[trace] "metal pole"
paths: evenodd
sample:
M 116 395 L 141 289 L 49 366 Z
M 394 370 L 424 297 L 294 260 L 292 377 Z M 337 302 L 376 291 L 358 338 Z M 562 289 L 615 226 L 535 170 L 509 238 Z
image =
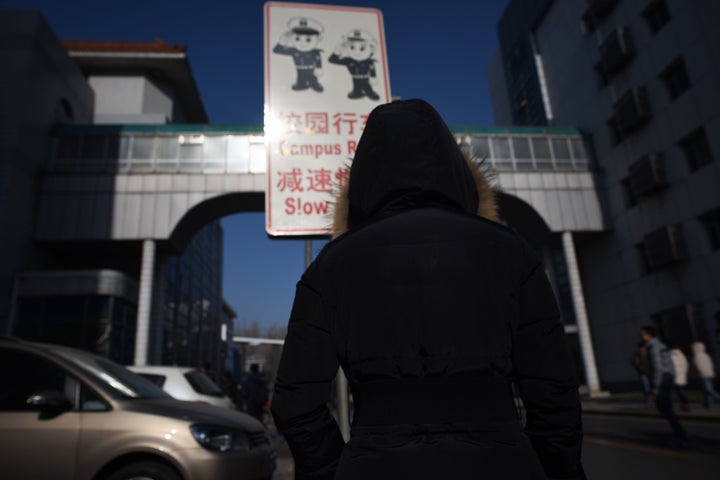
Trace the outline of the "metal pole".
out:
M 567 231 L 562 233 L 562 240 L 563 246 L 570 284 L 582 356 L 585 369 L 586 378 L 591 396 L 601 395 L 600 386 L 596 365 L 583 291 L 576 257 L 576 253 L 571 232 Z
M 153 275 L 155 259 L 155 241 L 147 239 L 143 241 L 140 280 L 140 286 L 136 327 L 136 333 L 134 359 L 134 365 L 147 365 L 150 325 L 150 317 L 152 301 L 153 279 Z

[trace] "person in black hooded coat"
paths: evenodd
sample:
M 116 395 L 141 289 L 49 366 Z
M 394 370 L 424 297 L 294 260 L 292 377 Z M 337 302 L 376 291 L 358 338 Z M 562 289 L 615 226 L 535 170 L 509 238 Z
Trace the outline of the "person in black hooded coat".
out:
M 334 236 L 298 281 L 271 407 L 276 426 L 286 439 L 294 457 L 296 479 L 503 479 L 585 479 L 580 461 L 582 436 L 578 388 L 556 301 L 543 268 L 530 246 L 516 232 L 495 222 L 495 202 L 487 179 L 463 154 L 450 131 L 434 108 L 420 99 L 383 104 L 371 112 L 352 163 L 349 181 L 336 203 Z M 343 369 L 353 394 L 354 410 L 350 440 L 346 443 L 326 406 L 339 365 Z M 524 404 L 527 420 L 522 424 L 514 403 L 513 382 Z

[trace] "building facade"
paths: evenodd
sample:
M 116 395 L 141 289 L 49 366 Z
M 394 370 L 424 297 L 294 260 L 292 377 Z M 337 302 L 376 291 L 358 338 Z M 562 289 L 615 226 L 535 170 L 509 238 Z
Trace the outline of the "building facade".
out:
M 524 125 L 576 126 L 592 148 L 609 229 L 605 233 L 578 233 L 576 247 L 601 384 L 611 387 L 634 384 L 636 376 L 629 361 L 641 325 L 654 324 L 666 342 L 680 346 L 690 355 L 690 342 L 702 340 L 720 361 L 714 333 L 718 326 L 720 306 L 720 147 L 720 62 L 719 43 L 720 3 L 713 0 L 590 0 L 583 2 L 572 0 L 511 0 L 498 25 L 500 50 L 487 71 L 496 121 Z
M 60 42 L 39 13 L 16 10 L 0 10 L 0 60 L 6 68 L 8 85 L 0 94 L 0 218 L 4 226 L 0 233 L 0 331 L 28 339 L 65 344 L 100 353 L 126 365 L 136 362 L 137 324 L 142 290 L 143 256 L 145 245 L 142 240 L 115 241 L 107 231 L 114 222 L 135 223 L 129 215 L 113 218 L 113 209 L 102 209 L 125 200 L 115 194 L 114 176 L 88 177 L 104 159 L 112 158 L 116 167 L 123 145 L 98 142 L 98 135 L 62 135 L 63 129 L 84 128 L 118 131 L 135 125 L 156 128 L 181 122 L 207 124 L 207 116 L 189 66 L 185 48 L 158 40 L 150 43 L 98 42 Z M 147 332 L 147 363 L 210 366 L 222 373 L 229 352 L 220 334 L 231 326 L 234 314 L 221 298 L 223 231 L 217 219 L 191 225 L 176 242 L 159 241 L 150 262 L 155 273 L 151 299 L 145 306 L 152 325 Z M 83 193 L 71 204 L 49 214 L 43 199 L 56 187 L 69 187 L 74 192 L 95 191 L 109 180 L 113 184 L 110 192 L 97 202 Z M 96 236 L 49 236 L 42 234 L 51 225 L 70 230 L 91 224 Z M 78 165 L 74 179 L 52 180 L 55 162 Z M 139 139 L 137 152 L 144 146 Z

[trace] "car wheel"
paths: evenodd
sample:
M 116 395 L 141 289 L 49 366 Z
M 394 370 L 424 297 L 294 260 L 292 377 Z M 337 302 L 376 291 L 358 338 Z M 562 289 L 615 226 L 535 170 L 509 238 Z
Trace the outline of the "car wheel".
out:
M 106 477 L 106 480 L 183 480 L 173 468 L 159 462 L 151 461 L 143 461 L 128 464 L 119 468 Z

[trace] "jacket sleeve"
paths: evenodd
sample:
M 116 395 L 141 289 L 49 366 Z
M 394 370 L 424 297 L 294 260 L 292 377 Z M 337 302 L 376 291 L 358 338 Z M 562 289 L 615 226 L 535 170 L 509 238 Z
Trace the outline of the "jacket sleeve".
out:
M 524 243 L 526 252 L 523 263 L 521 281 L 516 292 L 517 312 L 517 322 L 514 330 L 513 359 L 515 378 L 521 398 L 526 409 L 526 420 L 525 433 L 529 438 L 549 479 L 586 479 L 581 463 L 582 430 L 581 413 L 578 385 L 573 366 L 573 360 L 566 345 L 565 335 L 554 293 L 542 266 L 535 256 L 528 252 L 529 246 Z
M 277 428 L 287 441 L 294 459 L 296 479 L 332 479 L 345 442 L 335 421 L 331 416 L 326 405 L 330 397 L 331 385 L 337 373 L 339 365 L 332 340 L 329 324 L 324 317 L 321 296 L 301 279 L 297 287 L 271 405 L 271 411 Z

